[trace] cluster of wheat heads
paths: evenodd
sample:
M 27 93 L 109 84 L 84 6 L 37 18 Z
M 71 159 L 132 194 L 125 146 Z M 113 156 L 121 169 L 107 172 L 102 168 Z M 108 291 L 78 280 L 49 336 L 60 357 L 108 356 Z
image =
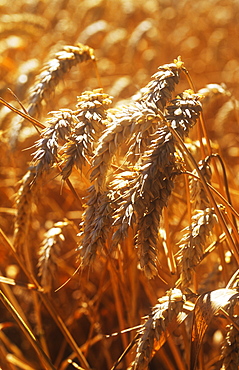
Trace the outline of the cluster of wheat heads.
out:
M 0 347 L 3 368 L 56 369 L 78 368 L 89 369 L 143 369 L 148 368 L 182 369 L 199 367 L 231 369 L 238 367 L 238 357 L 234 353 L 237 346 L 237 269 L 239 257 L 238 251 L 237 214 L 232 205 L 225 167 L 216 145 L 212 146 L 208 138 L 201 113 L 203 105 L 220 95 L 235 103 L 226 90 L 220 85 L 209 86 L 195 94 L 188 72 L 180 58 L 171 63 L 160 66 L 147 85 L 124 104 L 112 107 L 113 98 L 100 88 L 84 92 L 76 98 L 75 109 L 64 108 L 50 113 L 48 119 L 40 122 L 35 118 L 63 75 L 75 64 L 95 60 L 93 49 L 81 44 L 65 47 L 45 64 L 30 92 L 27 109 L 19 111 L 1 99 L 2 103 L 21 115 L 17 127 L 21 129 L 23 117 L 36 128 L 39 136 L 33 147 L 33 158 L 26 174 L 22 178 L 17 191 L 14 236 L 12 242 L 1 232 L 2 253 L 9 266 L 1 281 L 1 299 L 5 308 Z M 190 83 L 189 89 L 176 94 L 176 85 L 180 84 L 183 75 Z M 216 337 L 224 334 L 225 342 L 221 348 Z M 8 336 L 4 329 L 14 326 L 12 322 L 18 323 Z M 6 283 L 17 285 L 12 292 Z M 46 209 L 52 219 L 45 220 Z M 204 341 L 210 348 L 201 349 Z M 14 330 L 17 334 L 16 345 L 13 338 Z M 12 252 L 11 259 L 4 250 Z

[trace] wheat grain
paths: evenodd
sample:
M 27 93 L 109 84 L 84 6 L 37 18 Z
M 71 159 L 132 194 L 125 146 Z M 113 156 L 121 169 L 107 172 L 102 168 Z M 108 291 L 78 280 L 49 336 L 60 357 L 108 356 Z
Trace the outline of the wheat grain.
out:
M 161 297 L 158 301 L 159 303 L 154 306 L 150 315 L 140 331 L 140 338 L 138 342 L 136 352 L 136 356 L 132 365 L 132 370 L 142 370 L 146 368 L 152 357 L 154 349 L 154 341 L 158 341 L 161 339 L 162 335 L 166 337 L 167 335 L 167 329 L 170 323 L 177 318 L 177 315 L 182 311 L 185 298 L 182 293 L 180 289 L 174 289 L 167 292 L 165 296 Z

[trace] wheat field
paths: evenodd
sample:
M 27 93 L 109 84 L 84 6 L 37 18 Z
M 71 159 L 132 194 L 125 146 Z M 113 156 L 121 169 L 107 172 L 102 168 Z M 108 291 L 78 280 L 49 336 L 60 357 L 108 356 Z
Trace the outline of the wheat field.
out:
M 0 318 L 0 370 L 78 369 L 89 370 L 218 370 L 233 370 L 239 367 L 239 321 L 238 317 L 239 241 L 238 227 L 239 211 L 239 102 L 238 26 L 239 4 L 237 0 L 179 0 L 81 0 L 42 0 L 10 1 L 0 0 L 0 7 L 0 177 Z

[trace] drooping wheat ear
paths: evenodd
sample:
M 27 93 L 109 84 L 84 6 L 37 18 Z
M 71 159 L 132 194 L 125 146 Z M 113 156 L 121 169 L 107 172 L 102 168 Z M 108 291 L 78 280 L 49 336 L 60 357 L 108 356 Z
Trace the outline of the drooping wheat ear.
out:
M 167 292 L 167 294 L 158 300 L 159 303 L 154 306 L 150 315 L 140 331 L 140 338 L 138 342 L 136 352 L 136 356 L 133 362 L 132 366 L 132 370 L 141 370 L 145 369 L 152 358 L 154 350 L 154 345 L 155 341 L 161 341 L 163 336 L 165 338 L 169 335 L 168 330 L 169 324 L 176 320 L 178 315 L 182 311 L 185 298 L 182 293 L 180 289 L 174 289 Z M 162 345 L 164 342 L 162 340 Z
M 22 179 L 20 184 L 21 184 L 17 194 L 16 204 L 17 208 L 17 214 L 14 227 L 14 245 L 17 251 L 21 254 L 24 252 L 24 246 L 25 248 L 27 243 L 28 237 L 28 232 L 30 220 L 30 216 L 33 203 L 37 192 L 40 188 L 42 184 L 43 178 L 38 178 L 36 181 L 36 168 L 32 166 Z M 32 187 L 33 181 L 34 183 L 34 187 Z
M 148 151 L 143 154 L 141 158 L 141 166 L 138 172 L 138 177 L 133 178 L 125 183 L 126 187 L 121 189 L 122 199 L 118 201 L 118 208 L 115 212 L 115 225 L 117 229 L 113 236 L 113 244 L 119 243 L 121 238 L 125 237 L 128 226 L 131 226 L 132 220 L 137 219 L 137 226 L 136 245 L 141 266 L 148 277 L 150 278 L 157 274 L 158 236 L 158 230 L 163 207 L 167 206 L 168 199 L 172 190 L 177 169 L 175 154 L 175 141 L 167 125 L 158 128 L 155 134 Z M 183 138 L 195 123 L 201 110 L 201 106 L 197 95 L 191 93 L 186 91 L 173 101 L 166 109 L 165 119 L 179 134 Z M 134 213 L 136 217 L 131 217 Z
M 216 123 L 217 121 L 218 128 L 217 132 L 218 136 L 226 134 L 229 132 L 234 132 L 234 121 L 238 122 L 239 108 L 239 101 L 235 99 L 230 99 L 223 104 L 217 112 L 215 119 Z M 232 125 L 228 126 L 228 122 L 229 124 L 231 121 Z
M 132 165 L 137 167 L 140 165 L 142 153 L 144 153 L 147 149 L 152 139 L 152 136 L 158 127 L 162 124 L 162 120 L 158 114 L 154 109 L 149 108 L 149 102 L 146 108 L 145 102 L 141 102 L 142 111 L 145 115 L 145 124 L 141 131 L 135 130 L 135 131 L 130 138 L 127 144 L 129 148 L 125 156 L 125 160 Z
M 238 352 L 239 344 L 239 333 L 237 328 L 233 325 L 228 325 L 227 328 L 227 332 L 224 344 L 222 348 L 222 357 L 223 361 L 222 365 L 221 370 L 231 370 L 238 369 L 239 365 L 239 356 Z M 236 321 L 237 325 L 239 325 L 239 322 L 238 317 L 237 319 L 233 319 Z
M 17 200 L 16 204 L 17 208 L 17 214 L 15 224 L 15 237 L 14 239 L 16 248 L 21 250 L 25 242 L 28 231 L 30 215 L 31 215 L 31 205 L 35 198 L 37 190 L 45 177 L 50 170 L 53 164 L 57 162 L 58 140 L 62 138 L 63 142 L 69 134 L 71 127 L 75 121 L 74 115 L 72 115 L 70 110 L 63 110 L 58 112 L 54 112 L 51 118 L 47 121 L 50 126 L 42 132 L 42 138 L 36 142 L 37 151 L 34 154 L 33 163 L 26 175 L 22 179 L 20 188 L 17 194 Z
M 47 120 L 45 124 L 49 125 L 41 134 L 42 137 L 36 142 L 35 146 L 37 149 L 33 156 L 33 162 L 36 168 L 36 175 L 40 177 L 43 171 L 49 171 L 53 164 L 57 162 L 57 158 L 59 147 L 59 140 L 66 141 L 70 134 L 72 129 L 78 121 L 73 111 L 65 109 L 60 111 L 52 112 L 52 117 Z
M 54 226 L 45 233 L 45 237 L 43 241 L 42 245 L 39 251 L 39 258 L 37 267 L 39 268 L 39 275 L 41 279 L 41 285 L 44 289 L 45 292 L 50 292 L 54 284 L 55 276 L 57 269 L 59 256 L 61 251 L 63 242 L 64 242 L 65 238 L 63 234 L 63 230 L 68 224 L 68 222 L 56 222 Z
M 78 249 L 79 249 L 82 260 L 81 259 L 82 266 L 88 266 L 96 258 L 97 251 L 101 251 L 105 245 L 109 232 L 112 223 L 111 218 L 111 202 L 108 195 L 107 191 L 104 193 L 97 192 L 93 184 L 89 189 L 89 199 L 87 203 L 87 208 L 83 215 L 82 229 L 84 229 L 80 235 L 82 238 Z
M 207 195 L 206 191 L 201 182 L 201 181 L 194 177 L 193 176 L 190 180 L 190 199 L 192 203 L 193 207 L 193 209 L 200 209 L 202 210 L 206 208 L 210 207 L 210 202 Z M 209 183 L 210 183 L 212 175 L 211 167 L 210 166 L 207 160 L 202 160 L 198 163 L 198 167 L 208 184 Z M 197 171 L 193 169 L 193 174 L 197 176 Z
M 65 46 L 62 51 L 55 54 L 55 57 L 48 62 L 43 69 L 40 75 L 39 75 L 35 84 L 32 88 L 30 92 L 29 104 L 28 109 L 28 113 L 32 116 L 39 116 L 42 100 L 46 101 L 49 99 L 50 95 L 64 75 L 67 72 L 74 66 L 80 63 L 90 60 L 95 60 L 93 49 L 87 46 L 82 44 L 78 44 L 77 46 Z
M 94 181 L 97 189 L 104 191 L 105 183 L 105 179 L 107 176 L 107 171 L 110 165 L 112 158 L 121 144 L 129 141 L 131 137 L 137 135 L 139 133 L 144 133 L 153 126 L 157 126 L 160 120 L 157 116 L 160 110 L 163 110 L 165 106 L 170 99 L 176 85 L 179 81 L 179 77 L 182 66 L 182 62 L 174 62 L 176 63 L 169 64 L 159 67 L 159 71 L 152 77 L 152 81 L 142 90 L 138 99 L 129 105 L 109 111 L 108 118 L 110 122 L 110 126 L 106 130 L 100 139 L 99 144 L 96 150 L 95 157 L 92 166 L 91 181 Z
M 199 117 L 202 107 L 200 101 L 200 96 L 197 94 L 193 94 L 191 90 L 185 90 L 183 93 L 179 94 L 177 98 L 173 99 L 166 109 L 167 113 L 166 114 L 166 119 L 169 124 L 181 137 L 181 138 L 185 138 L 188 134 L 189 130 L 193 127 Z
M 160 110 L 163 111 L 168 101 L 170 101 L 172 97 L 172 93 L 175 88 L 175 84 L 178 84 L 181 70 L 183 66 L 183 62 L 181 62 L 180 58 L 173 63 L 164 65 L 159 67 L 157 72 L 152 76 L 152 80 L 143 88 L 140 90 L 139 95 L 137 101 L 141 102 L 144 101 L 155 107 Z
M 43 17 L 29 13 L 24 13 L 20 14 L 13 14 L 5 15 L 0 18 L 0 33 L 1 37 L 8 34 L 25 34 L 29 37 L 33 38 L 38 36 L 43 33 L 47 26 L 47 21 Z
M 63 179 L 66 179 L 70 174 L 74 165 L 81 169 L 83 164 L 93 156 L 94 146 L 105 127 L 104 121 L 106 118 L 106 110 L 111 103 L 111 98 L 100 89 L 97 89 L 92 91 L 87 91 L 78 97 L 77 110 L 73 112 L 77 120 L 77 121 L 67 142 L 62 149 L 64 153 L 62 157 L 64 161 L 62 172 Z
M 86 226 L 88 221 L 84 222 L 83 240 L 80 248 L 83 253 L 83 260 L 88 260 L 87 255 L 94 256 L 98 247 L 94 240 L 100 240 L 100 246 L 102 239 L 94 236 L 100 234 L 99 223 L 99 215 L 106 221 L 102 224 L 105 229 L 111 217 L 112 209 L 109 200 L 109 196 L 106 196 L 109 180 L 107 174 L 113 156 L 118 148 L 123 142 L 127 142 L 132 136 L 133 133 L 144 132 L 153 126 L 159 126 L 162 120 L 159 106 L 163 107 L 167 102 L 170 97 L 175 85 L 178 81 L 178 77 L 181 65 L 172 64 L 159 68 L 160 72 L 155 75 L 155 79 L 147 87 L 147 92 L 135 103 L 124 107 L 108 111 L 108 120 L 111 121 L 111 126 L 105 130 L 99 142 L 92 165 L 91 180 L 94 185 L 94 192 L 91 188 L 92 201 L 90 198 L 87 206 L 91 205 L 89 211 L 86 210 L 85 217 L 91 220 L 91 227 Z M 147 249 L 147 255 L 144 260 L 148 259 L 148 263 L 144 265 L 144 269 L 148 276 L 152 276 L 156 274 L 156 270 L 155 263 L 151 262 L 156 259 L 155 248 L 152 253 L 149 246 Z M 103 213 L 97 211 L 97 203 L 104 204 L 100 208 Z M 144 173 L 139 186 L 142 187 Z M 144 210 L 149 206 L 144 204 Z M 92 231 L 92 225 L 97 232 Z M 166 133 L 171 135 L 168 128 Z M 106 235 L 103 229 L 101 234 Z M 159 103 L 160 99 L 163 102 Z M 103 199 L 103 202 L 98 200 Z M 86 214 L 89 213 L 89 218 Z M 90 253 L 85 250 L 91 251 Z
M 125 106 L 121 108 L 118 108 L 108 112 L 108 119 L 111 124 L 105 131 L 99 140 L 99 144 L 96 150 L 95 156 L 92 164 L 91 181 L 94 183 L 97 190 L 104 192 L 107 176 L 108 169 L 112 159 L 117 150 L 122 144 L 127 142 L 133 133 L 142 132 L 148 130 L 150 126 L 157 124 L 159 120 L 154 110 L 150 109 L 144 104 L 135 103 L 134 105 Z
M 231 95 L 225 84 L 221 83 L 223 84 L 209 84 L 205 87 L 197 91 L 197 93 L 203 96 L 203 100 L 202 98 L 203 103 L 207 103 L 221 96 L 230 97 Z
M 213 208 L 207 208 L 203 210 L 197 210 L 192 218 L 192 222 L 190 226 L 185 229 L 185 235 L 179 243 L 180 247 L 180 250 L 178 254 L 179 267 L 181 272 L 180 277 L 180 282 L 182 287 L 187 287 L 191 282 L 194 269 L 200 262 L 202 257 L 206 241 L 208 237 L 211 233 L 215 224 L 218 222 L 217 217 Z
M 168 199 L 173 188 L 176 169 L 175 159 L 174 155 L 175 151 L 174 140 L 167 126 L 165 126 L 157 130 L 156 137 L 153 141 L 149 149 L 143 157 L 142 162 L 141 172 L 139 180 L 139 189 L 136 195 L 135 207 L 138 216 L 137 221 L 137 225 L 136 246 L 141 267 L 148 278 L 151 278 L 157 274 L 158 248 L 158 231 L 163 207 L 167 206 Z
M 115 231 L 112 237 L 112 244 L 111 242 L 112 249 L 114 248 L 126 238 L 128 233 L 128 228 L 132 226 L 136 223 L 137 218 L 137 214 L 135 206 L 135 202 L 137 194 L 140 190 L 140 186 L 139 179 L 140 175 L 138 170 L 133 169 L 126 171 L 122 172 L 116 176 L 114 180 L 110 184 L 112 192 L 114 195 L 114 200 L 112 205 L 114 209 L 113 218 L 114 220 L 113 225 L 116 230 Z
M 158 118 L 153 111 L 145 107 L 148 113 L 145 117 L 145 112 L 140 110 L 138 105 L 134 106 L 124 107 L 122 111 L 123 115 L 119 121 L 120 114 L 118 112 L 121 110 L 116 110 L 116 122 L 114 125 L 114 129 L 110 128 L 105 130 L 105 131 L 100 139 L 92 165 L 91 179 L 93 181 L 93 187 L 90 188 L 89 197 L 86 210 L 83 216 L 83 224 L 82 241 L 79 248 L 81 252 L 82 260 L 82 264 L 84 265 L 93 260 L 96 254 L 97 250 L 101 249 L 106 240 L 106 234 L 109 233 L 113 210 L 108 192 L 107 185 L 109 182 L 109 178 L 107 175 L 107 171 L 112 157 L 121 143 L 127 140 L 127 138 L 135 128 L 136 126 L 141 124 L 142 131 L 147 127 L 158 122 Z

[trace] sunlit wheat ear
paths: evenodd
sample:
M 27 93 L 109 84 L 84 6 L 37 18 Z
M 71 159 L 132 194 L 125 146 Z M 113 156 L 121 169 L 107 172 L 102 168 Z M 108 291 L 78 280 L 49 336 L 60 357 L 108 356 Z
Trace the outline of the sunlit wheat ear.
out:
M 222 105 L 222 106 L 218 111 L 216 115 L 215 120 L 217 122 L 218 128 L 218 132 L 219 136 L 221 134 L 228 133 L 228 123 L 231 122 L 238 121 L 239 105 L 239 101 L 235 99 L 230 99 Z
M 175 63 L 167 64 L 159 67 L 157 72 L 152 76 L 152 80 L 142 89 L 141 89 L 139 93 L 139 97 L 137 101 L 149 103 L 154 107 L 162 111 L 163 111 L 168 101 L 170 101 L 172 97 L 172 93 L 175 88 L 175 84 L 178 84 L 180 77 L 180 73 L 184 63 L 179 60 L 175 60 Z
M 197 91 L 198 94 L 202 95 L 203 98 L 202 99 L 203 103 L 206 103 L 211 102 L 211 101 L 216 99 L 221 96 L 230 97 L 231 93 L 230 95 L 229 89 L 228 91 L 224 83 L 220 84 L 209 84 L 207 85 L 203 88 Z
M 157 274 L 158 248 L 158 231 L 163 207 L 167 206 L 167 202 L 174 185 L 173 181 L 176 171 L 176 167 L 174 154 L 175 150 L 173 138 L 166 125 L 155 133 L 157 137 L 153 141 L 149 149 L 143 157 L 139 181 L 138 183 L 139 187 L 136 191 L 135 198 L 135 207 L 137 214 L 137 225 L 136 246 L 141 267 L 144 271 L 147 277 L 151 278 Z
M 177 315 L 182 312 L 183 306 L 185 299 L 180 289 L 173 289 L 172 291 L 168 291 L 167 294 L 158 300 L 159 303 L 154 306 L 152 310 L 152 313 L 148 316 L 147 320 L 140 331 L 140 338 L 138 342 L 136 352 L 136 356 L 133 362 L 132 366 L 132 370 L 142 370 L 146 368 L 153 356 L 154 352 L 155 342 L 159 342 L 163 339 L 161 346 L 169 334 L 168 330 L 169 324 L 177 320 Z
M 59 147 L 59 140 L 65 142 L 70 134 L 72 129 L 76 124 L 78 122 L 77 118 L 71 110 L 65 110 L 61 110 L 56 112 L 52 112 L 52 117 L 47 120 L 45 124 L 49 125 L 41 134 L 42 137 L 36 142 L 35 146 L 37 149 L 33 156 L 33 162 L 36 167 L 36 175 L 40 176 L 43 171 L 49 171 L 52 165 L 57 162 L 57 158 Z
M 78 97 L 77 109 L 74 112 L 77 121 L 67 142 L 62 150 L 63 154 L 62 156 L 64 163 L 62 171 L 63 180 L 70 176 L 70 174 L 74 165 L 78 168 L 82 169 L 82 167 L 93 155 L 95 144 L 105 127 L 104 121 L 106 118 L 106 110 L 111 103 L 111 98 L 101 89 L 91 91 L 87 91 Z
M 126 237 L 127 228 L 132 225 L 132 221 L 136 219 L 137 225 L 136 245 L 141 266 L 148 277 L 150 278 L 157 274 L 158 236 L 158 230 L 163 207 L 167 206 L 168 199 L 172 191 L 177 168 L 175 153 L 175 141 L 170 131 L 169 127 L 166 125 L 159 128 L 155 133 L 148 150 L 141 156 L 141 164 L 137 176 L 126 181 L 121 191 L 120 199 L 116 202 L 119 207 L 115 212 L 115 225 L 117 229 L 113 236 L 113 245 L 120 242 L 120 238 Z M 197 95 L 191 93 L 186 91 L 177 98 L 172 101 L 167 107 L 165 117 L 165 122 L 176 130 L 183 139 L 186 136 L 189 130 L 195 123 L 201 110 L 201 106 Z M 130 171 L 126 176 L 132 175 Z
M 178 254 L 178 258 L 179 266 L 181 272 L 180 277 L 180 282 L 182 287 L 187 287 L 192 281 L 192 276 L 194 269 L 200 262 L 202 258 L 205 245 L 207 239 L 209 235 L 211 235 L 213 228 L 218 221 L 215 212 L 213 208 L 207 208 L 203 210 L 197 210 L 192 218 L 192 222 L 190 226 L 185 229 L 185 234 L 179 243 L 180 249 Z
M 110 185 L 113 193 L 114 193 L 114 200 L 112 205 L 114 209 L 113 216 L 113 225 L 116 230 L 113 235 L 112 239 L 111 248 L 113 249 L 127 237 L 129 227 L 133 226 L 136 222 L 137 218 L 137 212 L 135 206 L 135 202 L 137 194 L 139 190 L 140 185 L 139 180 L 139 171 L 131 169 L 132 170 L 122 172 L 116 176 Z
M 91 175 L 91 181 L 93 181 L 98 190 L 104 191 L 105 180 L 112 158 L 121 144 L 129 141 L 132 136 L 135 137 L 138 133 L 145 134 L 152 126 L 156 127 L 159 120 L 157 116 L 171 98 L 172 93 L 174 90 L 175 86 L 179 81 L 179 77 L 182 66 L 182 62 L 177 62 L 159 67 L 159 71 L 152 77 L 152 81 L 145 87 L 139 95 L 138 99 L 127 106 L 123 106 L 109 111 L 108 119 L 109 119 L 109 126 L 100 139 L 99 144 L 96 150 L 95 157 L 92 165 L 93 169 Z M 135 149 L 134 149 L 133 153 L 129 153 L 134 155 Z
M 38 77 L 36 82 L 32 88 L 30 92 L 28 111 L 29 114 L 33 116 L 40 116 L 41 105 L 43 100 L 47 102 L 47 101 L 57 85 L 62 79 L 64 74 L 68 72 L 72 67 L 78 64 L 86 61 L 95 59 L 93 50 L 85 45 L 79 44 L 76 46 L 65 46 L 62 51 L 55 54 L 54 58 L 49 61 L 44 67 L 42 72 Z
M 89 199 L 86 210 L 83 215 L 82 229 L 84 229 L 80 235 L 82 239 L 78 249 L 82 258 L 82 266 L 88 266 L 96 258 L 97 251 L 101 251 L 105 245 L 112 223 L 111 216 L 111 202 L 109 196 L 107 192 L 103 193 L 97 192 L 93 185 L 89 190 Z
M 63 229 L 69 224 L 66 222 L 56 222 L 54 226 L 45 233 L 45 237 L 43 241 L 42 245 L 39 251 L 39 257 L 38 264 L 40 280 L 41 285 L 44 289 L 45 292 L 50 292 L 54 285 L 55 276 L 57 269 L 59 256 L 61 253 L 62 246 L 64 242 L 65 238 L 63 234 Z
M 222 350 L 222 356 L 223 361 L 222 365 L 221 370 L 231 370 L 238 369 L 239 363 L 239 357 L 238 353 L 239 343 L 239 333 L 237 328 L 233 325 L 228 325 L 227 327 L 227 331 L 226 338 L 223 345 Z M 238 326 L 239 324 L 239 320 L 237 319 L 239 318 L 235 319 L 235 320 Z
M 94 181 L 97 190 L 101 191 L 105 191 L 105 181 L 107 177 L 108 170 L 111 163 L 112 159 L 116 152 L 122 144 L 127 142 L 134 133 L 143 132 L 149 129 L 151 126 L 156 124 L 159 120 L 154 110 L 148 108 L 147 106 L 136 103 L 131 105 L 109 110 L 108 114 L 109 126 L 104 132 L 99 141 L 92 164 L 91 181 Z
M 204 209 L 210 207 L 210 202 L 208 198 L 207 194 L 200 180 L 194 177 L 193 176 L 190 180 L 190 199 L 195 210 L 200 209 Z M 201 172 L 201 173 L 207 182 L 208 183 L 210 183 L 212 175 L 212 172 L 209 164 L 208 161 L 203 160 L 198 163 L 198 167 Z M 197 175 L 197 171 L 195 169 L 192 174 Z
M 17 208 L 17 216 L 15 221 L 14 230 L 14 245 L 18 253 L 22 254 L 25 245 L 26 245 L 28 238 L 28 232 L 32 207 L 37 192 L 42 185 L 42 178 L 38 178 L 36 182 L 36 168 L 32 167 L 26 174 L 22 179 L 20 183 L 20 187 L 17 194 L 16 204 Z M 31 187 L 34 181 L 34 188 Z
M 52 169 L 53 164 L 57 162 L 58 142 L 60 139 L 65 141 L 70 132 L 71 126 L 75 123 L 75 119 L 70 110 L 63 110 L 58 112 L 54 112 L 51 118 L 46 122 L 50 125 L 42 133 L 42 138 L 36 142 L 37 151 L 34 154 L 32 165 L 27 173 L 22 179 L 20 188 L 17 194 L 17 200 L 16 204 L 17 208 L 17 214 L 15 224 L 15 235 L 14 242 L 17 249 L 22 249 L 25 242 L 24 239 L 27 240 L 26 236 L 28 232 L 29 222 L 31 211 L 31 206 L 35 198 L 37 190 L 39 190 L 39 185 L 43 183 L 43 180 L 47 174 Z

